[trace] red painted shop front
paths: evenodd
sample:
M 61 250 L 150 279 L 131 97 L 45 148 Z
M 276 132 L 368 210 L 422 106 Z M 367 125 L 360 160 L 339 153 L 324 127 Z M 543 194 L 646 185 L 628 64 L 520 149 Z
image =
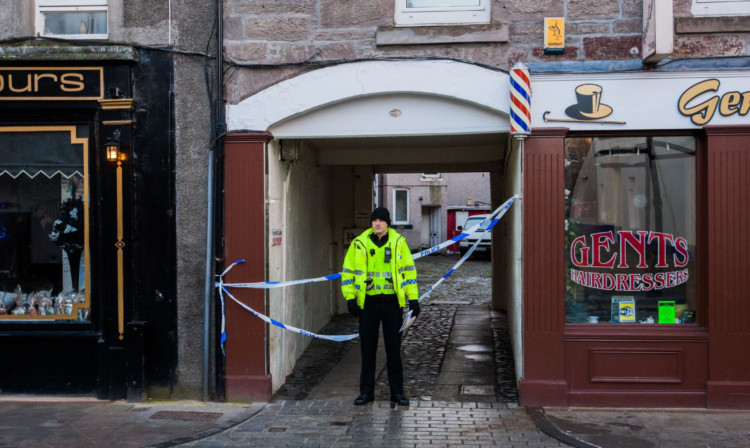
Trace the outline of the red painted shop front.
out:
M 628 131 L 609 134 L 571 131 L 568 127 L 535 129 L 525 142 L 523 159 L 524 241 L 524 372 L 521 384 L 521 404 L 536 406 L 614 406 L 750 408 L 750 309 L 747 305 L 750 288 L 750 239 L 745 228 L 750 219 L 750 126 L 707 126 L 686 131 Z M 585 192 L 585 183 L 594 185 L 591 195 Z M 639 192 L 640 184 L 648 186 Z

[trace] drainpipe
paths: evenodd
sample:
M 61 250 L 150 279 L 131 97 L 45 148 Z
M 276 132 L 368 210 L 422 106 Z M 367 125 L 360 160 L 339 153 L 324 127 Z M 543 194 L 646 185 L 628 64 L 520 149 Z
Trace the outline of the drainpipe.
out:
M 211 311 L 214 295 L 214 252 L 215 194 L 215 161 L 217 149 L 220 156 L 223 145 L 224 122 L 223 67 L 223 0 L 216 0 L 216 18 L 217 26 L 216 49 L 216 78 L 217 94 L 215 104 L 215 109 L 212 113 L 215 120 L 212 124 L 212 141 L 209 152 L 208 168 L 207 221 L 206 252 L 204 303 L 203 352 L 202 381 L 202 402 L 210 401 L 210 380 L 211 376 L 210 361 L 212 350 L 211 343 L 212 315 Z

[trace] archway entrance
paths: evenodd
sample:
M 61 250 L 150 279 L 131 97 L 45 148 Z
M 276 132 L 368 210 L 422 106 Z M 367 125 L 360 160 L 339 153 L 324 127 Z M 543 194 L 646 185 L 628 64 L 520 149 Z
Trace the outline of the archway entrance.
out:
M 428 173 L 490 172 L 490 201 L 493 209 L 520 190 L 520 157 L 517 143 L 508 136 L 508 75 L 467 64 L 444 61 L 360 62 L 322 69 L 282 82 L 227 109 L 230 129 L 258 129 L 266 132 L 230 135 L 226 142 L 226 259 L 245 258 L 247 265 L 233 273 L 238 281 L 276 281 L 320 277 L 340 270 L 348 236 L 368 227 L 376 192 L 374 181 L 378 173 Z M 266 398 L 280 386 L 309 341 L 272 326 L 266 331 L 264 323 L 228 303 L 227 326 L 226 388 L 229 399 Z M 237 297 L 283 323 L 314 331 L 322 327 L 334 314 L 346 310 L 336 282 L 239 293 Z M 493 307 L 508 312 L 514 322 L 520 322 L 521 297 L 520 286 L 511 281 L 520 270 L 520 206 L 510 212 L 493 236 Z M 252 347 L 232 346 L 232 339 L 244 339 L 252 337 Z M 511 325 L 514 335 L 521 326 Z M 418 204 L 418 196 L 408 200 Z

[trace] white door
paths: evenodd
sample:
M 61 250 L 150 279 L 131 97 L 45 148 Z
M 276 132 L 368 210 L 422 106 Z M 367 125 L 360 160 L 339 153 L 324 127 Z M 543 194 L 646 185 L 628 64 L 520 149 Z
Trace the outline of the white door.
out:
M 433 207 L 430 212 L 430 247 L 434 247 L 440 243 L 441 231 L 441 215 L 439 207 Z

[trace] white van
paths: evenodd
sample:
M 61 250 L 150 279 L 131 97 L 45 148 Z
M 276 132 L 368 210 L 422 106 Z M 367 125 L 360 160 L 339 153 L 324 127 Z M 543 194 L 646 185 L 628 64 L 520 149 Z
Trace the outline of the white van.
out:
M 467 237 L 459 242 L 459 250 L 461 255 L 464 255 L 479 239 L 481 241 L 471 256 L 478 256 L 483 255 L 490 259 L 491 255 L 491 230 L 487 231 L 486 229 L 492 221 L 488 219 L 482 226 L 473 232 Z M 469 216 L 460 230 L 469 229 L 489 217 L 489 214 L 483 214 Z

